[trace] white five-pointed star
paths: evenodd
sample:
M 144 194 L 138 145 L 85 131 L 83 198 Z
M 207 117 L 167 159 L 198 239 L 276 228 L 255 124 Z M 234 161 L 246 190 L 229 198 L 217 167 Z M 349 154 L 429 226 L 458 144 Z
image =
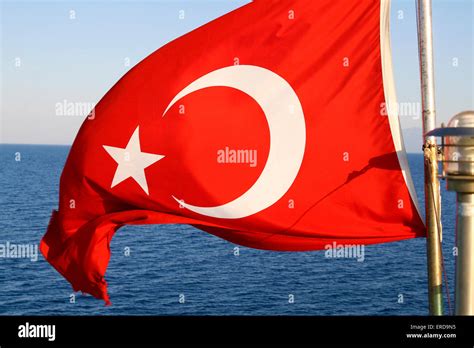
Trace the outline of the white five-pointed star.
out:
M 140 147 L 139 132 L 139 127 L 137 127 L 131 137 L 125 149 L 103 145 L 104 148 L 108 153 L 118 164 L 111 186 L 112 188 L 123 181 L 130 177 L 132 177 L 149 196 L 149 192 L 145 173 L 145 169 L 166 156 L 142 152 Z

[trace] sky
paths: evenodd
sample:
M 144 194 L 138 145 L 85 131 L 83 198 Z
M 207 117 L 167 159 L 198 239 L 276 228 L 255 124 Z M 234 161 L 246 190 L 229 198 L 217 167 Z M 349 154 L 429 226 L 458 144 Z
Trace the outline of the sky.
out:
M 53 144 L 71 144 L 89 109 L 131 68 L 148 55 L 168 42 L 248 2 L 240 0 L 186 0 L 115 1 L 15 1 L 0 0 L 1 73 L 0 80 L 0 143 Z M 433 0 L 433 13 L 437 123 L 446 122 L 455 114 L 461 111 L 474 108 L 474 0 Z M 415 0 L 392 0 L 391 22 L 392 53 L 398 100 L 406 109 L 400 117 L 409 153 L 421 148 L 421 117 Z M 71 115 L 65 110 L 74 106 Z

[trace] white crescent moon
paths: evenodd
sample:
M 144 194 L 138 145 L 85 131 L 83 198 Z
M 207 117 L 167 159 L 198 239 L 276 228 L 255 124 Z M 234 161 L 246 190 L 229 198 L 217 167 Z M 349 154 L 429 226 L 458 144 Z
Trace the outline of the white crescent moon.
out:
M 235 219 L 247 217 L 263 210 L 274 204 L 286 193 L 293 183 L 299 171 L 305 151 L 306 133 L 304 114 L 298 97 L 288 82 L 270 70 L 261 67 L 250 65 L 235 65 L 213 71 L 199 78 L 180 91 L 173 99 L 164 112 L 163 117 L 171 106 L 180 99 L 191 93 L 204 88 L 219 86 L 234 88 L 245 93 L 254 99 L 261 107 L 266 117 L 269 126 L 270 138 L 269 154 L 266 164 L 260 176 L 250 189 L 234 200 L 222 205 L 209 207 L 195 206 L 181 201 L 174 197 L 172 197 L 186 208 L 196 213 L 210 217 L 226 219 Z

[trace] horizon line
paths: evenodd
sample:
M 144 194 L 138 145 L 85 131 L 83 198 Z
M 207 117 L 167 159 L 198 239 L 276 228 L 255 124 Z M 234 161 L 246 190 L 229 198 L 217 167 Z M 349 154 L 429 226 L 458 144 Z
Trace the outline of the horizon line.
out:
M 3 145 L 21 145 L 40 146 L 57 146 L 70 147 L 73 145 L 71 144 L 51 144 L 25 143 L 6 143 L 0 142 L 0 146 Z M 422 153 L 421 149 L 419 152 L 410 152 L 406 151 L 407 154 L 420 154 Z

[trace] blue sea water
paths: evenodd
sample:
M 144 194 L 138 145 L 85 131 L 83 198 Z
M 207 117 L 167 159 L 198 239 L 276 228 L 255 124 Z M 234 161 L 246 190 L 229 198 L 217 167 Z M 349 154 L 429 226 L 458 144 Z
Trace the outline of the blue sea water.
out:
M 354 259 L 326 259 L 323 251 L 294 253 L 263 251 L 240 247 L 240 256 L 234 256 L 235 245 L 189 226 L 167 225 L 126 226 L 117 232 L 111 244 L 112 255 L 106 277 L 113 306 L 105 307 L 102 301 L 77 293 L 75 303 L 71 303 L 72 287 L 39 255 L 37 263 L 26 259 L 0 258 L 0 315 L 426 315 L 428 310 L 427 295 L 426 244 L 423 238 L 365 247 L 365 262 L 358 262 Z M 0 243 L 38 244 L 45 231 L 52 209 L 57 208 L 59 177 L 69 150 L 68 146 L 0 145 Z M 444 227 L 443 248 L 451 295 L 453 297 L 454 259 L 453 255 L 455 194 L 445 191 L 443 186 L 443 223 Z M 410 154 L 409 161 L 421 206 L 423 206 L 423 155 Z M 124 255 L 127 247 L 131 255 Z

